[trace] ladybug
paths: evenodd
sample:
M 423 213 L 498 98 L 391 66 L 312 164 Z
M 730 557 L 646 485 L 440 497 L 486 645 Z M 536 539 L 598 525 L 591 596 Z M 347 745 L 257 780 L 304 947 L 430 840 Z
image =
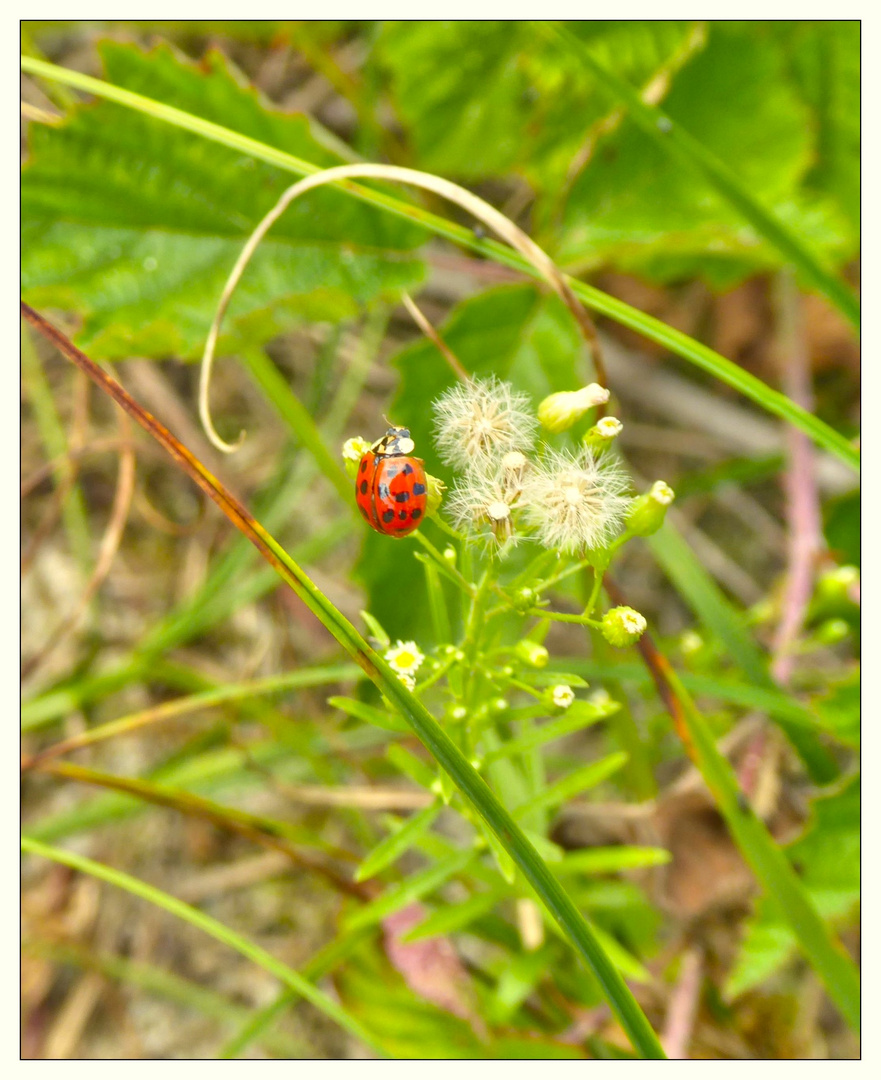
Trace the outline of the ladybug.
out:
M 403 537 L 419 527 L 425 513 L 427 497 L 426 476 L 422 460 L 411 456 L 415 446 L 408 429 L 390 427 L 385 435 L 374 443 L 360 460 L 355 483 L 356 502 L 362 514 L 370 526 L 384 535 Z

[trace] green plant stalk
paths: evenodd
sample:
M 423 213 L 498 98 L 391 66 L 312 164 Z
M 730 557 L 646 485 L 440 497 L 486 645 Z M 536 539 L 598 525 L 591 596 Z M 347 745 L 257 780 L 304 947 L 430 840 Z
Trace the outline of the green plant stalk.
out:
M 849 440 L 782 394 L 774 390 L 729 360 L 686 335 L 585 283 L 567 278 L 568 285 L 585 305 L 669 349 L 750 398 L 761 407 L 798 427 L 815 442 L 837 456 L 855 471 L 859 470 L 860 453 Z M 311 175 L 322 170 L 311 163 L 183 111 L 92 77 L 28 57 L 21 57 L 21 69 L 27 73 L 60 82 L 171 124 L 300 176 Z M 541 276 L 530 263 L 504 244 L 486 239 L 477 239 L 471 231 L 413 205 L 350 180 L 342 180 L 335 186 L 364 201 L 412 222 L 420 224 L 436 234 L 535 278 Z
M 680 165 L 703 178 L 713 190 L 732 206 L 772 245 L 823 295 L 858 329 L 860 324 L 860 306 L 857 297 L 841 278 L 824 266 L 794 232 L 758 201 L 727 165 L 656 106 L 648 104 L 631 84 L 596 59 L 588 48 L 565 27 L 549 23 L 540 23 L 544 32 L 556 38 L 596 76 L 598 87 L 612 99 L 625 105 L 631 118 L 644 133 Z
M 46 858 L 113 885 L 145 900 L 185 921 L 232 948 L 273 975 L 356 1038 L 382 1056 L 386 1056 L 385 1052 L 355 1018 L 311 982 L 263 949 L 210 916 L 157 888 L 114 868 L 74 853 L 47 845 L 27 836 L 21 836 L 21 848 L 23 852 Z
M 92 379 L 160 443 L 174 460 L 252 542 L 295 593 L 361 667 L 387 699 L 399 711 L 420 740 L 491 829 L 573 945 L 592 970 L 636 1051 L 646 1058 L 664 1057 L 660 1042 L 623 979 L 599 943 L 593 931 L 518 825 L 422 703 L 402 684 L 386 661 L 374 651 L 342 613 L 330 602 L 292 558 L 190 452 L 137 404 L 128 393 L 61 333 L 26 304 L 21 303 L 22 314 Z
M 773 898 L 795 934 L 803 951 L 821 979 L 832 1000 L 853 1030 L 860 1031 L 860 983 L 856 966 L 822 920 L 785 854 L 775 843 L 762 823 L 743 800 L 733 768 L 717 748 L 711 731 L 676 673 L 667 664 L 665 676 L 680 701 L 697 756 L 700 771 L 739 848 L 769 896 Z

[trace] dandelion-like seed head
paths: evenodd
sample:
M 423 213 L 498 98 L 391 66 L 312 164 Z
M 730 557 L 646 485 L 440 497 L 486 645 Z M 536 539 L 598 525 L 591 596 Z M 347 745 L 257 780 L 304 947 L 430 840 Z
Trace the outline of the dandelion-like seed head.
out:
M 491 376 L 454 385 L 434 403 L 436 445 L 441 458 L 450 466 L 461 469 L 497 461 L 509 452 L 528 450 L 532 445 L 538 424 L 529 410 L 529 398 L 516 390 L 510 384 Z
M 565 452 L 552 452 L 526 481 L 523 496 L 528 520 L 545 546 L 568 552 L 601 548 L 607 545 L 619 531 L 628 502 L 625 492 L 629 485 L 628 477 L 614 459 L 603 458 L 600 462 L 586 448 L 576 455 Z
M 399 677 L 403 675 L 412 677 L 426 658 L 414 641 L 405 642 L 399 640 L 385 652 L 384 658 Z
M 477 469 L 470 469 L 456 485 L 444 504 L 456 528 L 461 531 L 479 535 L 483 533 L 483 527 L 489 525 L 492 537 L 499 543 L 514 538 L 514 526 L 512 509 L 520 505 L 520 488 L 509 484 L 503 469 L 487 472 Z

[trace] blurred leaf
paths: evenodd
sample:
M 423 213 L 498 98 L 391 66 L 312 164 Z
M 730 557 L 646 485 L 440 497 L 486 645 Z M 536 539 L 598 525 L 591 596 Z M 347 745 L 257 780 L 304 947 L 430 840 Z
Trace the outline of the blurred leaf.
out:
M 824 694 L 813 696 L 812 705 L 821 722 L 834 737 L 855 749 L 859 749 L 861 732 L 861 672 L 857 669 L 850 673 L 843 680 L 833 681 Z
M 412 941 L 462 930 L 471 922 L 492 909 L 505 893 L 501 890 L 476 893 L 465 901 L 444 907 L 440 907 L 419 924 L 406 932 L 403 937 L 403 941 Z
M 859 567 L 861 563 L 861 496 L 858 490 L 831 500 L 824 505 L 824 531 L 830 549 L 840 554 L 842 562 Z
M 379 61 L 389 69 L 397 110 L 403 119 L 421 168 L 461 178 L 478 178 L 519 169 L 542 191 L 554 193 L 593 125 L 611 111 L 606 98 L 597 91 L 592 77 L 575 63 L 562 61 L 559 51 L 530 23 L 506 21 L 385 22 L 378 45 Z M 613 57 L 619 70 L 637 85 L 644 85 L 681 48 L 690 31 L 689 23 L 669 21 L 590 21 L 571 24 L 573 31 L 591 42 L 600 53 Z
M 623 766 L 627 759 L 627 755 L 619 752 L 577 768 L 553 783 L 549 784 L 533 797 L 516 808 L 514 817 L 521 818 L 537 810 L 553 807 L 597 785 Z
M 411 875 L 403 881 L 389 888 L 377 898 L 346 918 L 345 927 L 347 932 L 381 921 L 400 909 L 440 887 L 456 874 L 460 872 L 475 855 L 474 851 L 468 848 Z
M 364 881 L 374 876 L 403 855 L 421 835 L 429 830 L 440 812 L 440 806 L 429 806 L 405 821 L 397 823 L 396 829 L 369 852 L 356 871 L 355 877 L 356 881 Z
M 802 836 L 786 848 L 787 854 L 799 871 L 803 881 L 818 909 L 826 919 L 841 918 L 853 910 L 860 898 L 860 780 L 854 776 L 838 792 L 821 796 L 814 801 L 812 821 Z M 757 906 L 755 915 L 748 921 L 746 934 L 737 962 L 726 983 L 725 995 L 732 999 L 762 982 L 779 969 L 796 953 L 796 937 L 772 900 L 764 897 Z
M 60 127 L 30 126 L 30 158 L 22 176 L 22 289 L 31 302 L 73 310 L 85 317 L 78 343 L 99 356 L 199 354 L 225 280 L 249 233 L 288 184 L 279 170 L 112 103 L 102 102 L 76 109 Z M 339 191 L 314 192 L 289 209 L 256 254 L 231 305 L 228 331 L 235 327 L 251 341 L 267 340 L 297 318 L 336 320 L 357 315 L 360 306 L 381 295 L 395 295 L 421 278 L 421 263 L 405 252 L 421 240 L 421 230 L 352 201 Z M 200 65 L 191 64 L 165 45 L 145 54 L 131 46 L 106 43 L 101 50 L 111 82 L 186 110 L 323 166 L 341 161 L 318 140 L 307 117 L 273 111 L 237 77 L 221 53 L 211 51 Z
M 357 700 L 339 696 L 327 698 L 328 705 L 339 710 L 352 717 L 386 730 L 401 733 L 407 733 L 410 729 L 399 714 L 379 709 Z
M 780 257 L 702 177 L 684 169 L 628 120 L 614 135 L 601 143 L 595 156 L 573 187 L 564 218 L 565 233 L 558 256 L 565 261 L 591 265 L 610 260 L 622 269 L 641 272 L 661 281 L 703 275 L 718 285 L 732 285 L 749 273 L 779 265 Z M 712 24 L 707 46 L 678 73 L 664 102 L 664 112 L 735 172 L 741 182 L 759 202 L 771 209 L 808 246 L 842 258 L 854 252 L 851 234 L 833 200 L 804 189 L 801 183 L 813 156 L 809 110 L 787 77 L 781 48 L 752 24 L 717 23 Z

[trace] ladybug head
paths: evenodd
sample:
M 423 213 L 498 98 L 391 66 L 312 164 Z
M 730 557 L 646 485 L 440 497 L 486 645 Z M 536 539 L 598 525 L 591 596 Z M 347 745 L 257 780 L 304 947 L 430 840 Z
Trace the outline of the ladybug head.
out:
M 409 429 L 390 426 L 386 434 L 370 447 L 374 454 L 387 456 L 400 455 L 408 455 L 412 453 L 415 447 L 415 442 L 411 439 Z

